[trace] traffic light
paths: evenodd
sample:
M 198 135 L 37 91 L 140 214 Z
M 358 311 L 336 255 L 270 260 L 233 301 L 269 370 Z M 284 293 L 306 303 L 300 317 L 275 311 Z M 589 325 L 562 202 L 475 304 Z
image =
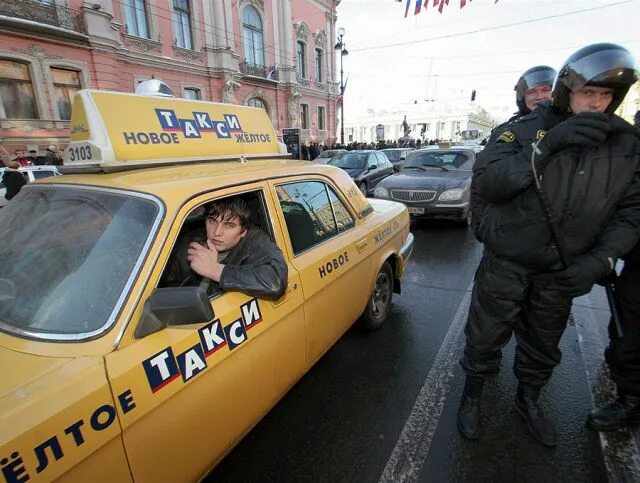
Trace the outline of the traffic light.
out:
M 476 95 L 476 91 L 477 90 L 473 89 L 471 95 L 471 100 L 472 102 L 475 101 Z

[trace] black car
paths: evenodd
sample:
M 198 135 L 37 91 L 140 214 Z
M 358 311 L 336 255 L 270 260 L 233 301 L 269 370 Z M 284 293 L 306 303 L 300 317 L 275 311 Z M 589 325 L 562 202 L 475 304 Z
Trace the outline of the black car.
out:
M 387 149 L 380 150 L 380 152 L 384 153 L 394 166 L 394 171 L 397 172 L 399 171 L 406 157 L 414 148 L 389 148 Z
M 472 170 L 476 154 L 473 149 L 457 148 L 449 149 L 424 149 L 413 151 L 406 158 L 400 172 L 386 179 L 377 186 L 374 192 L 374 197 L 394 200 L 405 203 L 412 218 L 450 219 L 470 224 L 471 219 L 470 202 L 470 187 L 472 176 Z
M 327 164 L 341 168 L 347 172 L 354 181 L 363 194 L 366 196 L 375 188 L 377 184 L 385 178 L 393 174 L 393 166 L 383 153 L 371 150 L 356 150 L 339 154 L 332 158 Z

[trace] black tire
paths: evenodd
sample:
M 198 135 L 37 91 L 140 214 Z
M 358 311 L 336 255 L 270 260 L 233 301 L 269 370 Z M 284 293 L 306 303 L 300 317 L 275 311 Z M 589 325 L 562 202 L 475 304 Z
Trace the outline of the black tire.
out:
M 367 186 L 365 182 L 360 182 L 359 184 L 358 182 L 358 187 L 362 194 L 366 197 L 368 196 L 368 191 Z
M 386 320 L 390 311 L 392 299 L 394 281 L 393 276 L 393 272 L 389 263 L 385 262 L 376 276 L 375 284 L 365 309 L 360 319 L 360 323 L 362 327 L 370 331 L 378 330 Z

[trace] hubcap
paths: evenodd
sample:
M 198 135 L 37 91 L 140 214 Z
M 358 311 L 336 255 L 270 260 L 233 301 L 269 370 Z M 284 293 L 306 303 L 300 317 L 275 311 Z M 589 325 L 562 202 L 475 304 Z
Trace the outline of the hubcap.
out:
M 362 182 L 359 186 L 360 190 L 365 197 L 367 196 L 367 189 L 365 184 L 363 183 Z
M 390 284 L 390 280 L 386 273 L 379 273 L 376 282 L 371 299 L 371 306 L 372 312 L 376 318 L 380 317 L 385 311 L 389 302 L 391 289 Z

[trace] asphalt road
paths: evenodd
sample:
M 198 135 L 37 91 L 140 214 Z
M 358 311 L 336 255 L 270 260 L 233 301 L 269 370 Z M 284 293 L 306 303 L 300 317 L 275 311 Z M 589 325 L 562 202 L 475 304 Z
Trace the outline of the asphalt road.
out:
M 552 449 L 537 444 L 512 406 L 517 384 L 511 370 L 514 351 L 513 340 L 504 351 L 501 373 L 487 383 L 481 440 L 468 442 L 457 433 L 455 417 L 464 377 L 457 361 L 464 345 L 464 328 L 474 273 L 483 249 L 467 229 L 452 224 L 424 223 L 412 225 L 416 244 L 410 267 L 403 280 L 402 295 L 395 296 L 389 321 L 376 333 L 367 333 L 354 326 L 209 475 L 206 481 L 341 481 L 500 482 L 575 482 L 640 481 L 637 433 L 622 432 L 604 438 L 586 428 L 583 422 L 594 401 L 601 402 L 611 397 L 611 387 L 602 364 L 602 351 L 606 343 L 606 324 L 609 316 L 603 294 L 598 289 L 574 302 L 572 317 L 561 343 L 563 359 L 541 398 L 560 435 L 559 447 Z

